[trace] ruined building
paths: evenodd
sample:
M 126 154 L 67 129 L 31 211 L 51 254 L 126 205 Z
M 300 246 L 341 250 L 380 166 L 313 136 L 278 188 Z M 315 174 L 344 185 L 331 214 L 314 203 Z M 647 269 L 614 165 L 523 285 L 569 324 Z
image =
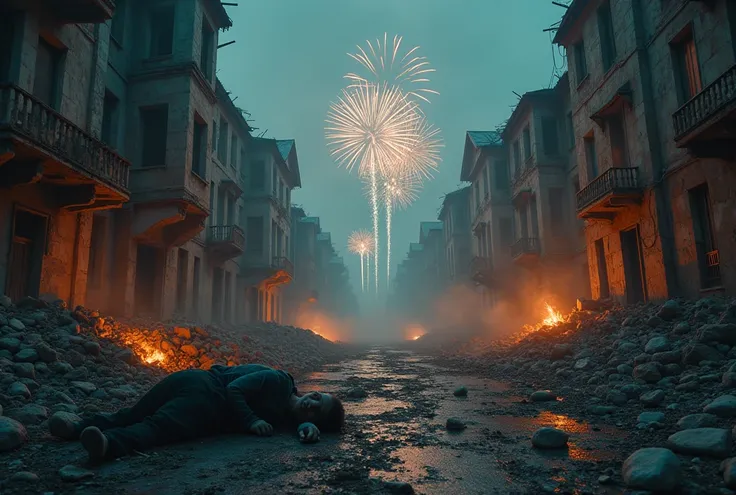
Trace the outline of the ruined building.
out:
M 236 107 L 215 75 L 219 32 L 232 24 L 219 0 L 193 0 L 185 2 L 89 1 L 59 8 L 55 2 L 11 0 L 0 7 L 2 50 L 0 59 L 0 184 L 6 191 L 0 201 L 0 229 L 7 233 L 0 244 L 0 282 L 4 291 L 14 299 L 27 295 L 53 294 L 72 305 L 84 304 L 120 315 L 147 315 L 164 319 L 176 314 L 205 321 L 239 322 L 257 319 L 280 321 L 282 312 L 280 287 L 292 280 L 294 270 L 289 257 L 291 189 L 301 186 L 295 141 L 253 138 L 242 110 Z
M 443 223 L 445 259 L 446 263 L 446 275 L 447 283 L 464 285 L 469 282 L 469 275 L 471 258 L 471 248 L 469 195 L 472 188 L 468 186 L 446 194 L 437 218 Z

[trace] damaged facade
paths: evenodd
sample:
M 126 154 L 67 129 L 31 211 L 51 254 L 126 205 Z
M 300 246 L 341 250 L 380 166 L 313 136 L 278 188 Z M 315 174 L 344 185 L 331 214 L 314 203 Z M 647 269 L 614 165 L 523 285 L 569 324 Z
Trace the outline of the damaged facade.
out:
M 221 2 L 212 0 L 133 2 L 80 1 L 72 8 L 57 9 L 55 2 L 13 0 L 0 6 L 2 46 L 10 48 L 0 52 L 0 186 L 5 190 L 0 201 L 0 289 L 14 299 L 47 294 L 73 305 L 85 305 L 118 315 L 147 315 L 164 320 L 176 315 L 202 321 L 239 323 L 256 320 L 282 322 L 285 310 L 282 288 L 294 279 L 290 192 L 301 185 L 295 140 L 278 140 L 252 137 L 242 110 L 236 107 L 216 75 L 218 33 L 232 24 Z

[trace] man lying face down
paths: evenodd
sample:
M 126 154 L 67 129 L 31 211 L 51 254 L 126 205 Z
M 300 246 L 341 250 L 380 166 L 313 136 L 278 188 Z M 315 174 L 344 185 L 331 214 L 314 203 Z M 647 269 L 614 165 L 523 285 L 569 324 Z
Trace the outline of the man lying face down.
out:
M 276 427 L 295 426 L 300 441 L 308 443 L 319 441 L 320 431 L 339 432 L 344 425 L 344 408 L 339 399 L 327 393 L 315 392 L 299 395 L 291 374 L 257 364 L 230 367 L 217 365 L 208 370 L 186 370 L 174 373 L 161 380 L 134 405 L 109 414 L 98 414 L 82 419 L 67 413 L 57 413 L 48 421 L 51 435 L 70 440 L 79 439 L 93 463 L 112 459 L 157 446 L 228 432 L 241 432 L 270 437 Z

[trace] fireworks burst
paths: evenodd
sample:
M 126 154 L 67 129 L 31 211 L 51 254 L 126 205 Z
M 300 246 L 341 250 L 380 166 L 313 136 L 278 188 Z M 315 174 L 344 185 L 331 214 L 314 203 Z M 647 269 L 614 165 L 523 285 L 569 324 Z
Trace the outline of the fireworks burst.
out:
M 431 67 L 427 58 L 418 55 L 419 46 L 415 46 L 402 55 L 402 37 L 397 35 L 390 41 L 386 32 L 383 39 L 377 39 L 373 42 L 366 40 L 366 48 L 357 45 L 357 53 L 347 54 L 370 72 L 370 79 L 355 73 L 346 73 L 345 78 L 351 81 L 350 86 L 359 86 L 372 83 L 395 86 L 404 89 L 407 95 L 428 102 L 431 95 L 439 95 L 437 91 L 428 88 L 430 81 L 428 76 L 436 70 Z
M 373 237 L 369 231 L 362 230 L 351 233 L 348 239 L 348 249 L 352 252 L 360 255 L 361 277 L 361 290 L 365 291 L 366 284 L 365 269 L 365 261 L 370 255 L 373 250 Z
M 387 176 L 383 179 L 383 183 L 380 191 L 381 197 L 385 206 L 386 218 L 386 241 L 387 249 L 386 266 L 387 280 L 390 280 L 391 272 L 391 252 L 392 242 L 391 238 L 392 228 L 392 215 L 395 208 L 405 209 L 417 199 L 419 190 L 421 189 L 421 180 L 419 176 L 404 167 L 397 167 Z
M 427 122 L 424 118 L 413 121 L 415 139 L 411 147 L 403 158 L 399 165 L 403 170 L 402 174 L 416 175 L 421 179 L 431 179 L 439 166 L 440 160 L 440 151 L 443 145 L 440 135 L 440 129 Z

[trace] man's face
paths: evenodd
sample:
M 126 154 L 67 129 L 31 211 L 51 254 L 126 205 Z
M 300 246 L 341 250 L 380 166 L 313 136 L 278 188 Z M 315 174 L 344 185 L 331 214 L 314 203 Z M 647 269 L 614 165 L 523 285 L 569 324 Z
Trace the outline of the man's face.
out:
M 313 422 L 326 417 L 332 405 L 332 397 L 330 394 L 318 392 L 311 392 L 304 395 L 297 400 L 294 412 L 300 422 Z

